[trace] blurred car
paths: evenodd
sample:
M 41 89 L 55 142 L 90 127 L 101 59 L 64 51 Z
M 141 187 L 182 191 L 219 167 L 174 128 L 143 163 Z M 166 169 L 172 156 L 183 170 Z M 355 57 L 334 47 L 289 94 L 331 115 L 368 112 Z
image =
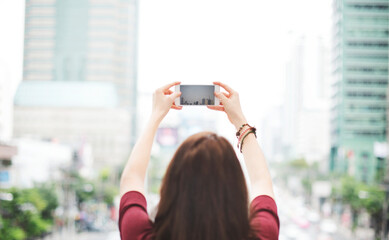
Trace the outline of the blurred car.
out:
M 293 218 L 293 222 L 301 228 L 305 229 L 308 228 L 309 228 L 310 224 L 310 222 L 305 218 L 301 216 L 297 216 Z

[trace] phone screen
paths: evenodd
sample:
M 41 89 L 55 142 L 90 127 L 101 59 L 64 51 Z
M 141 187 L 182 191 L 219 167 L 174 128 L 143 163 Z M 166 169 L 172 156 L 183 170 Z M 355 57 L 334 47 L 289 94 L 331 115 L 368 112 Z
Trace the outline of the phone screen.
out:
M 181 93 L 180 102 L 181 105 L 215 105 L 215 98 L 214 94 L 215 90 L 215 86 L 213 85 L 180 85 L 180 89 Z

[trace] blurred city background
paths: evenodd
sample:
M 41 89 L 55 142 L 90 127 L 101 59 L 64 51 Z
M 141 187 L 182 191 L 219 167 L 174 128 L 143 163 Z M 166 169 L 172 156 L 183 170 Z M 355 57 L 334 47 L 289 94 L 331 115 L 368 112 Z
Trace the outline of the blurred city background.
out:
M 387 239 L 389 183 L 388 160 L 388 108 L 389 0 L 337 0 L 325 1 L 189 0 L 0 0 L 0 240 L 38 239 L 51 240 L 70 239 L 83 240 L 120 239 L 117 226 L 119 197 L 118 193 L 120 173 L 151 111 L 151 96 L 154 89 L 173 81 L 180 81 L 184 84 L 210 84 L 214 81 L 225 82 L 239 92 L 244 113 L 251 124 L 258 128 L 258 139 L 267 158 L 274 181 L 281 224 L 280 239 L 316 239 L 320 240 L 343 239 Z M 183 111 L 171 111 L 162 124 L 155 139 L 147 181 L 147 196 L 149 212 L 154 212 L 159 199 L 159 187 L 166 167 L 176 148 L 188 135 L 205 130 L 215 131 L 235 144 L 234 129 L 223 113 L 210 111 L 204 107 L 184 107 Z

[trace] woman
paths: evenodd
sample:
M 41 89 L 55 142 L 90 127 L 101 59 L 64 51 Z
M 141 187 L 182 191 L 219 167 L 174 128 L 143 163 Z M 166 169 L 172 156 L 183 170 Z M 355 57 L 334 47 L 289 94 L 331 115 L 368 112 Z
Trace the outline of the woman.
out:
M 248 171 L 251 184 L 251 192 L 252 200 L 249 208 L 248 193 L 242 169 L 231 144 L 224 138 L 208 132 L 198 133 L 186 139 L 177 150 L 166 172 L 161 189 L 161 196 L 154 224 L 149 220 L 144 193 L 144 183 L 152 145 L 158 126 L 171 108 L 179 110 L 183 107 L 174 105 L 174 100 L 181 95 L 168 89 L 181 83 L 176 82 L 156 90 L 153 96 L 153 107 L 150 119 L 144 132 L 136 144 L 122 174 L 120 188 L 121 196 L 119 226 L 122 240 L 143 239 L 168 240 L 217 240 L 278 239 L 279 223 L 271 179 L 264 156 L 256 140 L 255 129 L 248 124 L 241 109 L 238 93 L 225 84 L 218 82 L 213 83 L 225 89 L 228 93 L 215 93 L 223 105 L 207 107 L 213 110 L 224 111 L 232 124 L 236 127 L 240 150 L 243 154 Z

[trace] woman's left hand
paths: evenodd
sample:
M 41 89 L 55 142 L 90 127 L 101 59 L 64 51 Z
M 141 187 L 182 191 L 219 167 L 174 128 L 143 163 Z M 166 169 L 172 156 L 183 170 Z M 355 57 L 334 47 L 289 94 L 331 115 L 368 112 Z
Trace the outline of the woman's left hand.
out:
M 181 92 L 174 92 L 170 90 L 170 88 L 176 85 L 178 85 L 182 82 L 174 82 L 157 89 L 154 93 L 153 96 L 153 100 L 152 115 L 156 117 L 158 120 L 162 120 L 167 114 L 172 107 L 172 109 L 181 110 L 183 106 L 176 106 L 174 102 L 176 98 L 178 98 L 181 94 Z

